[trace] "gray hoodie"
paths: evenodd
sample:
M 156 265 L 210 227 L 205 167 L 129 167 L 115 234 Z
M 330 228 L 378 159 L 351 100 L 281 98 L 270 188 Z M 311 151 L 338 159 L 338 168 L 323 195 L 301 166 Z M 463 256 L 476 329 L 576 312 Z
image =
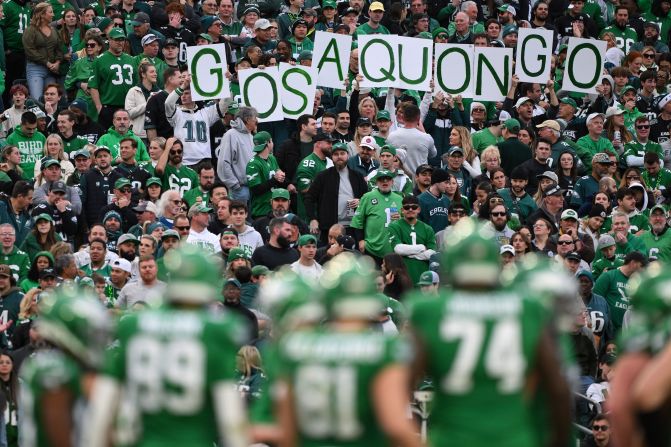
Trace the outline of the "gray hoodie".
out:
M 231 129 L 226 132 L 217 151 L 218 155 L 217 174 L 229 190 L 237 190 L 241 187 L 247 185 L 246 172 L 246 168 L 253 155 L 253 137 L 240 118 L 236 118 L 231 124 Z

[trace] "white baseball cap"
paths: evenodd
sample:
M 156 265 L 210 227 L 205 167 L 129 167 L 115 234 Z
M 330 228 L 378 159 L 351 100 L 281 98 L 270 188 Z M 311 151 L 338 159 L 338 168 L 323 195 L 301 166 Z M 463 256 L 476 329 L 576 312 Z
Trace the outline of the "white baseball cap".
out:
M 128 273 L 131 273 L 131 268 L 132 270 L 131 264 L 129 261 L 123 258 L 119 258 L 111 262 L 111 267 L 120 269 Z

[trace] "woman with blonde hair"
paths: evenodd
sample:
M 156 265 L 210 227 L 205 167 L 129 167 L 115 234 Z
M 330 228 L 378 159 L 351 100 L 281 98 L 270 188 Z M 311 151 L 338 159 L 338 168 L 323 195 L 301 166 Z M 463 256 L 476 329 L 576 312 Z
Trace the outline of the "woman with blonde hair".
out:
M 141 162 L 139 165 L 146 170 L 153 176 L 155 175 L 155 167 L 157 163 L 165 148 L 166 143 L 166 139 L 162 137 L 155 137 L 148 142 L 147 149 L 149 154 L 150 160 Z
M 244 345 L 238 352 L 236 358 L 236 368 L 240 374 L 240 378 L 238 384 L 238 389 L 248 401 L 256 399 L 260 396 L 261 388 L 266 379 L 262 366 L 262 362 L 260 353 L 256 347 L 248 345 Z
M 42 94 L 45 84 L 54 83 L 59 75 L 60 65 L 64 55 L 57 31 L 50 26 L 54 19 L 54 10 L 49 2 L 35 4 L 29 26 L 23 32 L 22 41 L 26 58 L 26 76 L 31 97 L 37 100 Z
M 144 126 L 146 105 L 148 100 L 151 96 L 159 91 L 157 86 L 158 74 L 156 67 L 150 61 L 144 60 L 138 66 L 139 81 L 138 84 L 130 88 L 125 98 L 125 109 L 127 110 L 132 121 L 132 127 L 133 133 L 141 139 L 146 140 L 147 136 Z
M 18 349 L 29 343 L 30 339 L 29 333 L 34 319 L 37 318 L 38 312 L 38 305 L 40 298 L 40 294 L 44 292 L 38 288 L 31 288 L 23 297 L 19 305 L 18 321 L 15 323 L 11 341 L 14 349 Z
M 347 144 L 349 156 L 350 158 L 357 156 L 360 152 L 361 148 L 360 147 L 361 140 L 366 136 L 371 136 L 373 131 L 372 123 L 373 122 L 363 117 L 358 120 L 353 138 L 354 139 Z M 373 153 L 373 158 L 376 158 L 377 156 L 376 152 Z
M 59 160 L 61 168 L 61 179 L 64 180 L 76 171 L 73 165 L 69 160 L 69 156 L 64 152 L 64 147 L 62 138 L 57 134 L 50 134 L 46 139 L 43 152 L 43 157 L 37 161 L 34 168 L 35 186 L 36 188 L 44 183 L 41 166 L 48 158 Z
M 482 173 L 480 163 L 480 159 L 472 144 L 470 131 L 465 126 L 453 126 L 449 139 L 450 146 L 456 146 L 462 148 L 464 152 L 464 157 L 463 166 L 473 178 L 480 176 Z

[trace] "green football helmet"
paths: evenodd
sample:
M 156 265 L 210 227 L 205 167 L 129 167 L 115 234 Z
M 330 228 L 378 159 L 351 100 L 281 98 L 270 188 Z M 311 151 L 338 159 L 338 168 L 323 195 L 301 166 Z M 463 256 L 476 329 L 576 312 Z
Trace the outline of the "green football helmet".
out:
M 324 289 L 324 295 L 328 317 L 333 320 L 346 319 L 376 320 L 386 308 L 386 302 L 378 292 L 375 283 L 376 272 L 373 264 L 368 258 L 358 257 L 350 253 L 342 253 L 329 262 L 320 279 L 320 284 Z
M 280 332 L 285 332 L 296 329 L 302 326 L 310 326 L 318 324 L 324 319 L 326 314 L 322 298 L 321 289 L 314 284 L 305 280 L 287 267 L 282 269 L 264 281 L 259 290 L 258 296 L 261 309 L 272 317 Z
M 663 267 L 658 263 L 653 263 L 645 271 L 640 274 L 633 276 L 628 283 L 630 302 L 636 314 L 645 315 L 651 323 L 654 323 L 667 318 L 671 315 L 671 271 Z
M 42 294 L 39 304 L 39 316 L 36 320 L 36 328 L 41 337 L 68 352 L 84 364 L 90 367 L 97 368 L 102 365 L 104 351 L 110 340 L 110 336 L 113 328 L 113 323 L 106 309 L 96 296 L 73 287 L 62 287 L 53 292 Z
M 455 287 L 483 287 L 492 288 L 499 284 L 500 280 L 501 265 L 499 257 L 499 249 L 491 231 L 471 219 L 462 219 L 455 226 L 453 231 L 448 237 L 441 260 L 441 271 L 440 278 Z
M 222 280 L 222 263 L 220 258 L 210 255 L 195 245 L 185 244 L 178 248 L 170 251 L 164 256 L 164 265 L 170 278 L 166 290 L 166 297 L 169 302 L 176 302 L 198 304 L 206 304 L 212 302 L 218 297 Z

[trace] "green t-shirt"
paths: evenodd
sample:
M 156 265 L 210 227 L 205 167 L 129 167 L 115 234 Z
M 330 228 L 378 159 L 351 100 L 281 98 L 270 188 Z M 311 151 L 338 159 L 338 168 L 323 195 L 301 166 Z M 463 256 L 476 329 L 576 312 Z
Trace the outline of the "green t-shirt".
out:
M 667 226 L 661 235 L 656 235 L 649 230 L 642 233 L 639 237 L 645 246 L 646 248 L 646 255 L 650 258 L 654 258 L 667 264 L 671 262 L 671 232 Z
M 623 274 L 619 268 L 617 268 L 603 273 L 595 283 L 593 292 L 604 297 L 609 305 L 611 313 L 611 320 L 615 330 L 619 332 L 622 325 L 624 314 L 629 307 L 629 299 L 627 291 L 627 285 L 629 278 Z
M 94 269 L 91 264 L 87 264 L 81 267 L 81 270 L 84 272 L 85 276 L 91 277 L 95 273 L 100 275 L 107 279 L 111 276 L 111 266 L 106 262 L 102 267 L 98 269 Z
M 22 37 L 24 32 L 29 25 L 32 13 L 32 6 L 28 3 L 21 5 L 14 0 L 10 0 L 3 3 L 3 8 L 4 18 L 0 22 L 4 35 L 4 45 L 6 50 L 23 51 Z
M 485 128 L 472 134 L 472 138 L 473 148 L 479 153 L 477 154 L 482 154 L 482 151 L 491 145 L 496 145 L 504 140 L 501 136 L 497 137 L 492 134 L 489 128 Z
M 389 35 L 390 33 L 388 29 L 384 25 L 380 24 L 377 29 L 373 29 L 367 22 L 358 26 L 353 34 L 353 38 L 356 40 L 359 35 L 365 35 L 380 34 Z
M 115 57 L 111 52 L 106 51 L 93 61 L 88 87 L 99 90 L 100 100 L 103 105 L 109 105 L 123 107 L 125 103 L 125 98 L 129 90 L 137 83 L 136 62 L 133 57 L 125 53 Z
M 247 184 L 250 189 L 256 186 L 264 184 L 274 178 L 275 172 L 280 169 L 274 155 L 269 154 L 267 159 L 263 159 L 256 153 L 246 167 Z M 251 214 L 253 218 L 264 216 L 271 212 L 271 203 L 272 191 L 269 187 L 267 191 L 259 195 L 250 191 L 251 197 Z
M 400 209 L 402 204 L 402 196 L 394 191 L 384 195 L 377 188 L 363 195 L 351 223 L 351 227 L 364 230 L 365 240 L 365 250 L 373 255 L 381 258 L 392 251 L 389 241 L 388 227 L 391 222 L 391 214 L 400 213 Z
M 63 390 L 67 390 L 73 397 L 71 410 L 74 414 L 76 404 L 82 396 L 82 385 L 81 381 L 83 372 L 77 362 L 56 349 L 40 351 L 27 359 L 21 369 L 21 416 L 19 420 L 21 437 L 23 445 L 48 446 L 52 445 L 48 440 L 44 424 L 44 413 L 46 409 L 42 403 L 46 393 Z M 77 421 L 73 413 L 73 420 Z
M 612 270 L 617 268 L 624 264 L 623 258 L 615 256 L 611 259 L 600 257 L 592 263 L 592 271 L 594 280 L 597 280 L 604 271 Z
M 210 191 L 204 191 L 198 186 L 189 190 L 183 194 L 182 199 L 186 202 L 189 207 L 193 206 L 196 202 L 197 198 L 202 198 L 202 203 L 207 204 L 210 199 Z
M 390 236 L 390 242 L 392 249 L 396 244 L 423 245 L 428 249 L 436 250 L 435 233 L 432 227 L 423 222 L 418 220 L 414 225 L 410 225 L 405 219 L 400 219 L 390 223 L 388 229 Z M 429 260 L 420 260 L 407 256 L 403 256 L 403 260 L 413 284 L 417 283 L 422 273 L 429 269 Z
M 620 158 L 622 167 L 629 167 L 627 160 L 628 156 L 640 157 L 644 157 L 646 152 L 653 152 L 659 155 L 661 161 L 664 159 L 663 151 L 661 147 L 657 142 L 649 141 L 645 144 L 633 140 L 624 145 L 624 150 Z
M 21 126 L 17 125 L 6 141 L 7 145 L 17 146 L 21 157 L 20 166 L 23 171 L 23 178 L 29 180 L 33 178 L 35 164 L 43 155 L 46 138 L 41 132 L 35 131 L 32 137 L 27 137 L 21 130 Z
M 296 412 L 299 445 L 306 447 L 332 446 L 337 447 L 366 447 L 387 445 L 388 441 L 378 422 L 372 396 L 372 384 L 377 376 L 387 368 L 409 361 L 409 349 L 405 340 L 377 332 L 339 333 L 296 331 L 288 334 L 280 340 L 279 351 L 280 363 L 278 368 L 280 377 L 290 383 L 295 391 L 291 397 Z
M 167 163 L 163 173 L 160 177 L 162 181 L 162 192 L 171 189 L 177 191 L 181 198 L 188 191 L 199 186 L 199 178 L 197 173 L 191 168 L 183 165 L 178 168 Z
M 301 161 L 296 172 L 296 185 L 299 192 L 298 197 L 298 214 L 301 219 L 306 220 L 307 216 L 304 203 L 304 195 L 310 187 L 314 179 L 318 173 L 326 169 L 328 164 L 328 159 L 323 160 L 313 152 Z
M 9 254 L 0 253 L 0 264 L 4 264 L 9 266 L 18 284 L 24 279 L 26 278 L 31 264 L 30 259 L 28 254 L 15 246 Z
M 610 32 L 614 34 L 616 43 L 616 47 L 622 50 L 625 54 L 629 52 L 631 45 L 638 41 L 638 36 L 635 30 L 628 26 L 623 30 L 616 25 L 612 25 L 603 29 L 603 30 L 600 36 L 607 32 Z
M 647 170 L 642 173 L 642 177 L 648 189 L 653 190 L 663 189 L 667 189 L 671 188 L 671 170 L 664 168 L 660 168 L 659 172 L 655 175 L 651 176 Z
M 494 438 L 498 447 L 536 446 L 535 431 L 529 410 L 530 404 L 525 392 L 526 379 L 536 363 L 536 354 L 545 319 L 546 312 L 537 300 L 526 299 L 516 291 L 500 290 L 483 293 L 453 292 L 442 291 L 439 297 L 419 298 L 410 305 L 410 323 L 419 339 L 427 359 L 426 372 L 432 378 L 435 385 L 435 395 L 429 430 L 429 443 L 436 446 L 456 445 L 474 447 L 491 446 Z M 488 418 L 481 418 L 483 408 L 487 409 Z
M 610 154 L 617 155 L 616 151 L 614 149 L 612 144 L 608 139 L 601 137 L 596 141 L 592 140 L 589 135 L 585 135 L 577 140 L 577 149 L 576 151 L 584 166 L 588 167 L 591 171 L 591 165 L 593 156 L 598 153 L 605 152 Z

